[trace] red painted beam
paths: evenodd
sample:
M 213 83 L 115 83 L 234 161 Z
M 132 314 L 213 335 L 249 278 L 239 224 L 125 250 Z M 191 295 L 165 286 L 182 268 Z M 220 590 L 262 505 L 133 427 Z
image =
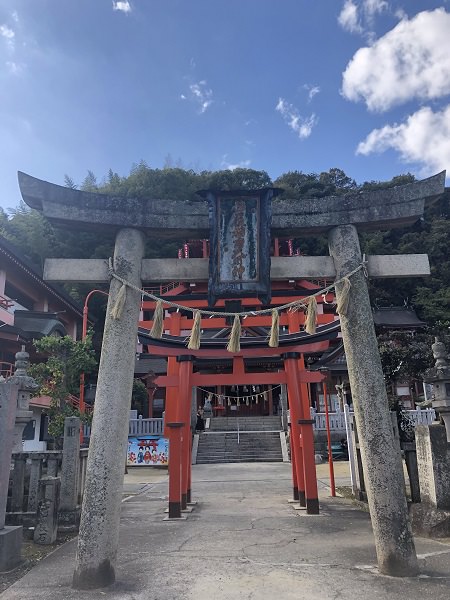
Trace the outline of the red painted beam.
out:
M 188 350 L 186 343 L 186 348 L 166 346 L 148 345 L 150 351 L 149 356 L 179 356 L 188 354 L 193 355 L 199 358 L 226 358 L 230 359 L 234 356 L 241 356 L 245 358 L 272 357 L 279 357 L 282 353 L 289 352 L 312 353 L 319 353 L 325 351 L 329 346 L 329 340 L 325 340 L 320 342 L 308 343 L 285 346 L 278 348 L 262 347 L 254 348 L 256 347 L 242 348 L 238 353 L 234 354 L 227 351 L 225 347 L 221 349 L 200 348 L 199 350 Z
M 271 305 L 275 306 L 279 306 L 308 297 L 308 293 L 303 296 L 292 296 L 290 295 L 273 297 L 271 300 Z M 179 304 L 187 307 L 196 308 L 201 308 L 208 309 L 208 303 L 207 299 L 195 299 L 194 296 L 192 300 L 188 300 L 184 299 L 179 301 Z M 257 298 L 240 298 L 241 305 L 250 307 L 261 306 L 261 301 Z M 143 300 L 143 310 L 153 310 L 157 303 L 153 300 Z M 219 299 L 214 307 L 225 307 L 225 300 Z M 335 297 L 330 293 L 325 296 L 328 303 Z M 318 295 L 317 297 L 318 303 L 323 303 L 322 296 Z M 176 301 L 176 296 L 169 299 Z
M 282 371 L 277 372 L 268 372 L 232 374 L 208 374 L 194 373 L 192 376 L 192 385 L 202 387 L 207 387 L 223 385 L 231 386 L 232 385 L 261 385 L 287 383 L 286 373 Z M 178 375 L 162 375 L 155 378 L 155 382 L 158 387 L 178 387 L 180 381 Z M 321 373 L 313 371 L 301 371 L 298 376 L 301 383 L 317 383 L 322 381 L 324 377 Z
M 271 327 L 272 318 L 270 314 L 266 316 L 249 316 L 241 321 L 243 328 L 250 327 Z M 229 326 L 224 318 L 217 317 L 209 318 L 204 317 L 201 321 L 201 329 L 221 329 Z M 317 321 L 318 325 L 328 324 L 335 320 L 334 314 L 317 314 Z M 186 317 L 181 317 L 181 329 L 191 331 L 194 320 Z M 280 326 L 288 326 L 290 322 L 287 313 L 282 313 L 279 320 Z M 146 329 L 151 330 L 153 324 L 152 320 L 139 321 L 139 326 Z M 299 326 L 304 324 L 305 320 L 305 316 L 303 312 L 298 312 L 298 320 Z M 170 316 L 164 320 L 164 331 L 170 330 Z

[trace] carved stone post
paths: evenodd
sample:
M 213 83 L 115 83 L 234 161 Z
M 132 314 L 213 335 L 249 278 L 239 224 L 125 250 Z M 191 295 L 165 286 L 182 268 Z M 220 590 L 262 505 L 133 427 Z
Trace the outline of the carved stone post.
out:
M 351 277 L 351 286 L 347 313 L 341 315 L 341 326 L 360 444 L 366 486 L 380 572 L 394 576 L 411 576 L 417 574 L 418 566 L 407 508 L 401 459 L 399 448 L 394 439 L 381 363 L 375 334 L 367 284 L 362 269 Z M 337 280 L 356 268 L 362 261 L 357 231 L 353 225 L 344 225 L 332 229 L 329 234 L 330 254 L 334 260 Z M 338 305 L 342 298 L 343 284 L 336 286 Z
M 80 517 L 80 509 L 77 505 L 78 503 L 80 460 L 80 431 L 81 421 L 79 417 L 66 417 L 64 424 L 64 434 L 63 453 L 61 473 L 60 505 L 59 512 L 59 523 L 64 526 L 76 530 Z
M 58 513 L 60 497 L 60 478 L 56 477 L 49 477 L 47 476 L 40 479 L 39 484 L 39 498 L 37 514 L 37 520 L 34 535 L 34 541 L 36 544 L 47 545 L 52 544 L 57 540 L 58 524 Z
M 115 307 L 121 285 L 116 279 L 112 279 L 110 289 L 98 378 L 87 468 L 85 493 L 83 501 L 75 571 L 73 578 L 74 587 L 80 589 L 92 589 L 107 586 L 115 581 L 115 566 L 118 547 L 119 525 L 124 466 L 123 461 L 127 447 L 128 425 L 134 370 L 140 298 L 140 293 L 127 287 L 124 305 L 119 317 L 114 319 L 110 311 Z M 115 245 L 114 268 L 116 273 L 134 285 L 140 287 L 141 262 L 144 250 L 144 235 L 136 229 L 123 229 L 118 232 Z

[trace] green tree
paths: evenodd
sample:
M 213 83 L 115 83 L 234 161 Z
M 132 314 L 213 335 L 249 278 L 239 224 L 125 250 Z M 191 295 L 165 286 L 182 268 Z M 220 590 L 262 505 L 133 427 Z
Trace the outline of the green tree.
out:
M 205 179 L 205 187 L 218 190 L 256 190 L 272 186 L 272 182 L 268 174 L 264 171 L 259 171 L 251 169 L 241 168 L 231 169 L 212 172 L 203 172 L 202 175 Z
M 143 415 L 146 411 L 146 407 L 148 402 L 148 394 L 147 389 L 144 383 L 139 379 L 135 378 L 133 381 L 132 395 L 131 402 L 131 407 L 133 410 L 137 410 L 139 414 Z
M 88 172 L 81 185 L 80 188 L 82 191 L 93 192 L 97 192 L 99 187 L 97 181 L 97 179 L 94 173 L 90 170 L 88 170 Z
M 39 212 L 31 209 L 22 202 L 16 209 L 10 211 L 10 217 L 6 221 L 2 219 L 1 228 L 1 233 L 6 239 L 10 241 L 22 251 L 24 255 L 42 271 L 45 259 L 57 255 L 59 248 L 59 243 L 58 238 L 53 228 L 46 218 Z
M 31 376 L 35 378 L 39 386 L 39 395 L 50 396 L 51 400 L 51 405 L 49 413 L 49 434 L 56 438 L 62 435 L 64 426 L 64 418 L 68 416 L 81 416 L 86 420 L 86 415 L 80 415 L 78 409 L 74 407 L 73 399 L 78 398 L 80 375 L 83 371 L 86 374 L 92 373 L 97 367 L 97 363 L 92 345 L 91 333 L 82 341 L 76 341 L 68 336 L 61 337 L 51 336 L 46 336 L 38 340 L 34 340 L 34 345 L 38 354 L 42 355 L 43 361 L 39 363 L 31 365 L 29 372 Z
M 64 177 L 64 186 L 69 188 L 72 189 L 77 189 L 77 186 L 74 181 L 69 175 L 65 174 Z

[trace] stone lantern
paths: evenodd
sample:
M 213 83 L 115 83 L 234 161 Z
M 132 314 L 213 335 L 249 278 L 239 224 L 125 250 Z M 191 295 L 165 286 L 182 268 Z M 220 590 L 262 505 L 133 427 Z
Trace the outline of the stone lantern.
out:
M 22 437 L 24 429 L 27 424 L 31 419 L 33 413 L 29 409 L 29 403 L 33 393 L 38 389 L 38 385 L 34 379 L 26 374 L 29 364 L 29 355 L 25 350 L 25 346 L 22 346 L 22 350 L 15 354 L 15 373 L 7 382 L 18 385 L 18 392 L 13 445 L 13 452 L 23 452 Z
M 435 342 L 432 346 L 433 355 L 436 360 L 435 366 L 428 370 L 425 375 L 425 382 L 433 385 L 432 400 L 432 405 L 442 419 L 446 429 L 447 441 L 450 442 L 450 365 L 444 343 L 435 338 Z

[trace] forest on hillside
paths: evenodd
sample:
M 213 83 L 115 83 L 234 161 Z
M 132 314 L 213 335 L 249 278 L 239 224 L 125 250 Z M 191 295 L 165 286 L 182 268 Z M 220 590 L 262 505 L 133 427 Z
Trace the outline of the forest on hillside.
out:
M 65 185 L 76 189 L 107 193 L 119 197 L 174 199 L 188 201 L 199 200 L 195 193 L 201 189 L 259 189 L 269 185 L 285 189 L 283 197 L 300 201 L 305 198 L 329 196 L 396 186 L 415 181 L 411 174 L 397 176 L 386 182 L 366 182 L 360 185 L 338 168 L 319 173 L 287 172 L 272 181 L 267 172 L 248 169 L 197 172 L 171 166 L 161 169 L 153 169 L 142 161 L 132 167 L 129 176 L 120 176 L 111 170 L 100 182 L 90 170 L 80 185 L 65 175 Z M 427 207 L 424 217 L 412 227 L 361 234 L 362 251 L 370 254 L 428 253 L 431 266 L 431 277 L 415 279 L 391 280 L 372 280 L 370 284 L 371 299 L 374 306 L 411 306 L 429 326 L 431 332 L 448 330 L 450 323 L 450 259 L 448 245 L 450 230 L 450 188 L 441 199 Z M 47 257 L 88 258 L 106 258 L 113 254 L 113 237 L 103 232 L 94 233 L 55 228 L 39 213 L 23 205 L 7 212 L 0 210 L 0 234 L 14 244 L 41 270 Z M 178 248 L 187 240 L 164 241 L 149 238 L 146 248 L 146 257 L 176 257 Z M 294 239 L 294 246 L 304 255 L 328 254 L 326 236 Z M 85 289 L 73 285 L 68 291 L 78 300 L 84 297 Z

